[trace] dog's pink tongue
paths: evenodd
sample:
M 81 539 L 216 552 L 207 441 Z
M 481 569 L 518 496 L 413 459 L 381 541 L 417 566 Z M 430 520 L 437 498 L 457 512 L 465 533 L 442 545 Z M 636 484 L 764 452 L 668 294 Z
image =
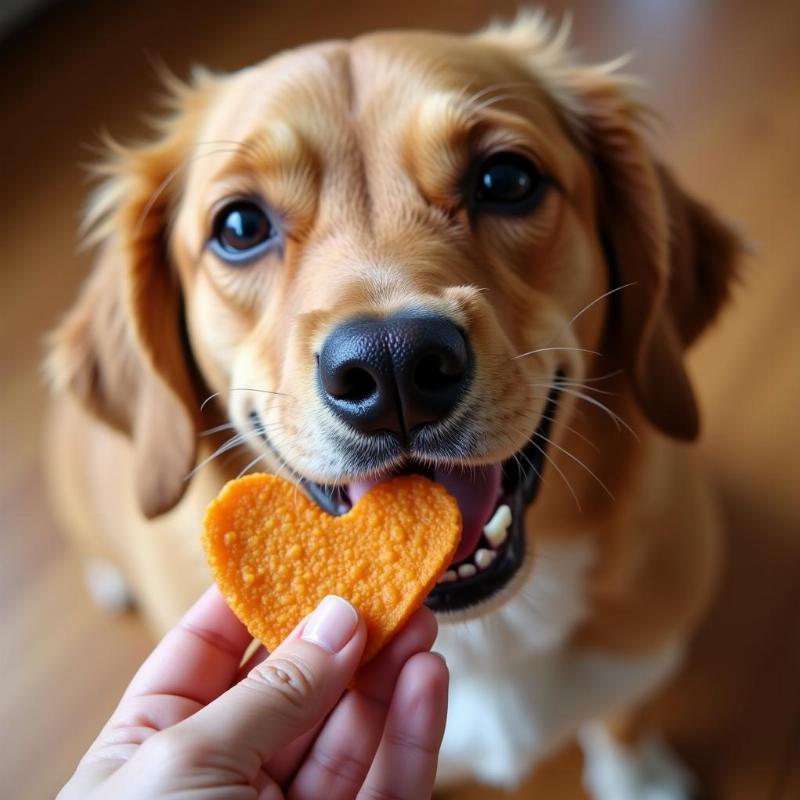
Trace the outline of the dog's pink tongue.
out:
M 451 563 L 458 563 L 471 554 L 476 548 L 484 527 L 497 502 L 500 493 L 502 474 L 500 464 L 469 468 L 435 469 L 434 480 L 443 485 L 458 503 L 462 518 L 462 533 L 459 545 Z M 379 478 L 369 480 L 352 482 L 348 487 L 351 502 L 354 506 L 369 490 L 379 483 Z

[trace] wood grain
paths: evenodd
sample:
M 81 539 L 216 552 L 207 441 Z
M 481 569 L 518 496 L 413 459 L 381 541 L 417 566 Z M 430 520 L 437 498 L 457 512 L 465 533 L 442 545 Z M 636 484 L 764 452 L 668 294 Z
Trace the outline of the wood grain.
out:
M 800 318 L 800 252 L 797 245 L 800 174 L 800 5 L 790 0 L 761 4 L 741 0 L 655 3 L 644 0 L 573 1 L 576 40 L 586 57 L 603 59 L 633 50 L 633 71 L 649 79 L 643 94 L 667 122 L 653 134 L 654 144 L 693 192 L 736 221 L 753 245 L 731 308 L 691 356 L 691 367 L 703 404 L 707 431 L 699 452 L 715 480 L 728 522 L 729 558 L 723 590 L 695 644 L 685 671 L 648 710 L 700 775 L 709 798 L 787 800 L 800 796 L 800 645 L 796 613 L 800 603 L 800 514 L 797 508 L 800 382 Z M 414 0 L 392 6 L 357 0 L 342 5 L 318 2 L 221 4 L 205 0 L 123 3 L 77 0 L 58 6 L 0 48 L 0 240 L 4 246 L 0 283 L 0 430 L 5 455 L 0 463 L 0 548 L 0 731 L 0 785 L 4 796 L 23 799 L 51 797 L 66 778 L 151 643 L 137 617 L 110 618 L 92 606 L 85 595 L 78 568 L 47 509 L 39 475 L 45 396 L 38 374 L 43 335 L 69 303 L 88 264 L 76 250 L 76 225 L 87 188 L 82 167 L 103 126 L 124 138 L 141 132 L 141 112 L 151 108 L 156 87 L 150 60 L 160 58 L 182 75 L 193 61 L 232 70 L 281 48 L 323 37 L 346 36 L 378 27 L 429 27 L 468 31 L 494 15 L 514 13 L 516 3 L 475 0 L 430 3 Z M 547 763 L 517 797 L 580 798 L 580 757 L 573 745 Z M 481 789 L 459 791 L 460 799 L 492 796 Z M 556 1 L 547 6 L 558 13 L 568 4 Z

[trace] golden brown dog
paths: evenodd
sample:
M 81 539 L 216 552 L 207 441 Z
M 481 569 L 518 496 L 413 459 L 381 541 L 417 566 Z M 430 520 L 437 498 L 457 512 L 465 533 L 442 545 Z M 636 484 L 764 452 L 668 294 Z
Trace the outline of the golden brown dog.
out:
M 303 47 L 229 76 L 197 74 L 191 86 L 174 87 L 172 108 L 152 144 L 114 148 L 88 219 L 99 261 L 80 298 L 54 336 L 48 369 L 58 396 L 53 427 L 53 485 L 68 526 L 81 545 L 93 586 L 119 569 L 156 630 L 169 626 L 209 581 L 198 542 L 201 511 L 225 480 L 247 469 L 273 469 L 299 483 L 324 507 L 339 514 L 376 482 L 400 471 L 420 471 L 444 483 L 460 502 L 465 526 L 456 560 L 428 601 L 441 615 L 439 647 L 447 656 L 452 675 L 451 711 L 439 769 L 443 782 L 473 778 L 510 787 L 522 779 L 548 750 L 575 733 L 584 747 L 586 784 L 600 798 L 684 797 L 690 780 L 664 747 L 635 729 L 635 704 L 669 677 L 714 588 L 720 555 L 714 509 L 684 443 L 698 434 L 697 406 L 682 362 L 684 351 L 716 315 L 727 294 L 737 242 L 709 211 L 686 196 L 648 150 L 640 132 L 641 110 L 613 66 L 581 66 L 567 48 L 566 37 L 533 14 L 469 37 L 402 32 Z

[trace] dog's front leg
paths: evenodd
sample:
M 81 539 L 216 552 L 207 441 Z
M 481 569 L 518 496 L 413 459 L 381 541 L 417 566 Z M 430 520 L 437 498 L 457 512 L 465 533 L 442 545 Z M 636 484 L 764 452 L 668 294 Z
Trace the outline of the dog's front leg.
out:
M 588 722 L 581 726 L 578 738 L 584 757 L 583 784 L 594 800 L 687 800 L 695 796 L 696 784 L 694 778 L 669 747 L 655 732 L 642 729 L 635 713 L 624 713 L 610 720 Z

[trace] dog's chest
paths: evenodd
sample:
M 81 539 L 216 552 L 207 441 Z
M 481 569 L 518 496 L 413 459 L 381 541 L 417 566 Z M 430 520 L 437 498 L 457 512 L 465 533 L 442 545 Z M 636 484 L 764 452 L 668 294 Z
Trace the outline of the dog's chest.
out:
M 435 648 L 445 655 L 452 675 L 447 729 L 440 759 L 440 780 L 445 783 L 476 776 L 490 783 L 507 784 L 533 766 L 533 760 L 563 737 L 570 724 L 565 717 L 575 716 L 564 708 L 561 667 L 563 645 L 586 613 L 584 579 L 595 558 L 594 547 L 589 539 L 545 542 L 535 551 L 533 571 L 508 602 L 488 614 L 468 621 L 441 625 Z
M 529 557 L 532 565 L 522 584 L 513 588 L 511 597 L 488 612 L 462 621 L 441 620 L 436 648 L 446 656 L 451 669 L 492 673 L 498 665 L 507 666 L 534 655 L 553 651 L 563 644 L 586 614 L 585 586 L 587 573 L 596 560 L 595 545 L 587 536 L 568 540 L 542 539 Z

